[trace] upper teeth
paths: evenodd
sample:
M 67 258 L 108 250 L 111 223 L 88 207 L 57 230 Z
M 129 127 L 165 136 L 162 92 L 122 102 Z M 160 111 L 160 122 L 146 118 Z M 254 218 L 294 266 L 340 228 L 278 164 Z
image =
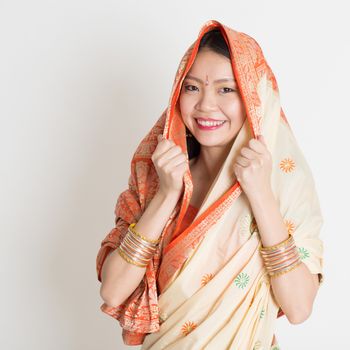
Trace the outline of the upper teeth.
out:
M 215 126 L 223 124 L 226 121 L 203 121 L 198 119 L 198 121 L 197 119 L 198 124 L 206 126 Z

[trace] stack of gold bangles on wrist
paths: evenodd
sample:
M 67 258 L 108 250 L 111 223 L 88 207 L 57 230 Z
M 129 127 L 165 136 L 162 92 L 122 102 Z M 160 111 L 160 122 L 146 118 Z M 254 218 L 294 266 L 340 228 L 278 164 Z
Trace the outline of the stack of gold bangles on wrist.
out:
M 260 251 L 264 261 L 265 265 L 270 277 L 275 277 L 291 271 L 302 263 L 293 236 L 289 233 L 289 237 L 285 240 L 275 245 L 266 247 L 260 247 Z
M 154 240 L 148 238 L 135 231 L 134 227 L 137 223 L 133 223 L 129 225 L 127 234 L 125 236 L 120 245 L 117 249 L 119 254 L 123 259 L 129 263 L 133 264 L 140 267 L 146 267 L 153 256 L 160 239 Z

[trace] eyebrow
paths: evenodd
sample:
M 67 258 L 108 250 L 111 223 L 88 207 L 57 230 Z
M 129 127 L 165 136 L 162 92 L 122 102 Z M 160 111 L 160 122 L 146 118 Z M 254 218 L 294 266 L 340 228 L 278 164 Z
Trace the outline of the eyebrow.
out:
M 230 81 L 234 82 L 236 81 L 232 78 L 224 78 L 216 80 L 215 79 L 214 83 L 225 82 Z M 187 79 L 191 79 L 203 84 L 204 82 L 200 79 L 196 77 L 189 75 L 188 75 L 184 78 Z

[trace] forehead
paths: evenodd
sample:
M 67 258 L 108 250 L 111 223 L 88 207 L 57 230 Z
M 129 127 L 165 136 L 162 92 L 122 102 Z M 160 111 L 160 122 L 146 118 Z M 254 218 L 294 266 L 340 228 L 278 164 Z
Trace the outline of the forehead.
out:
M 234 79 L 234 76 L 230 60 L 226 57 L 210 50 L 205 50 L 198 52 L 196 57 L 190 69 L 185 78 L 185 79 L 189 79 L 195 77 L 202 79 L 208 75 L 208 79 L 218 79 L 229 78 Z

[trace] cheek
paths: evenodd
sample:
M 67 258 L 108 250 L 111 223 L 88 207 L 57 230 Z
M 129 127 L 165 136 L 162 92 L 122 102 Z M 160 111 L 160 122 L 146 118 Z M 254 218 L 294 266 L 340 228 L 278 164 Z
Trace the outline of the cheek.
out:
M 189 102 L 185 95 L 180 95 L 179 98 L 178 102 L 181 115 L 183 121 L 188 128 L 191 111 L 190 103 Z
M 225 114 L 233 121 L 238 122 L 236 121 L 241 121 L 245 119 L 245 113 L 244 106 L 241 100 L 237 99 L 236 98 L 233 102 L 232 100 L 226 102 L 222 104 L 222 109 Z
M 188 96 L 184 94 L 181 94 L 179 97 L 179 106 L 182 114 L 187 114 L 191 112 L 194 106 L 194 101 Z

